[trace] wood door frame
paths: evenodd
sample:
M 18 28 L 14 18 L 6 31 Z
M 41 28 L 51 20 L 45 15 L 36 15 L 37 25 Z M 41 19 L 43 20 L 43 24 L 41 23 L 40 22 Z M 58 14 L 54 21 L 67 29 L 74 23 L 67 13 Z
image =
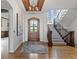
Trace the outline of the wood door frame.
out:
M 40 19 L 36 17 L 32 17 L 28 19 L 28 41 L 30 41 L 29 38 L 29 29 L 30 23 L 29 25 L 30 20 L 33 20 L 34 19 L 38 21 L 38 33 L 39 37 L 38 41 L 40 41 Z

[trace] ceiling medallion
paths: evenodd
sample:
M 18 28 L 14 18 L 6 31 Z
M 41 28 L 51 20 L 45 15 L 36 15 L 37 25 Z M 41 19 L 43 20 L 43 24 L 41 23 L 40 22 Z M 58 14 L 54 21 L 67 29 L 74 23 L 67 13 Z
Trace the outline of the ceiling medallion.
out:
M 29 0 L 30 5 L 33 7 L 35 7 L 37 4 L 37 0 Z

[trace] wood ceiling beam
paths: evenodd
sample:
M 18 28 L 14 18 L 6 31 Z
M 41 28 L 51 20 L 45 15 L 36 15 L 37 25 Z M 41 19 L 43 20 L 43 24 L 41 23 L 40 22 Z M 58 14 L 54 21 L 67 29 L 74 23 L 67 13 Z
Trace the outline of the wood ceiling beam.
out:
M 42 8 L 45 0 L 38 0 L 38 1 L 37 5 L 40 11 L 41 11 Z
M 28 11 L 29 9 L 29 4 L 30 6 L 29 0 L 22 0 L 23 3 L 26 10 Z

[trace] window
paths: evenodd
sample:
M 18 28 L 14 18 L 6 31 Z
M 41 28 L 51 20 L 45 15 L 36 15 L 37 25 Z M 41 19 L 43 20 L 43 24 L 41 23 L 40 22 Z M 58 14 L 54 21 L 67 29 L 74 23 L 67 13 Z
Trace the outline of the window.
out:
M 53 24 L 53 20 L 56 18 L 57 14 L 57 10 L 50 10 L 47 12 L 48 24 Z
M 66 13 L 67 13 L 68 9 L 58 9 L 56 10 L 50 10 L 47 12 L 47 16 L 48 22 L 46 23 L 51 24 L 53 24 L 53 21 L 54 19 L 58 21 L 62 19 L 62 16 L 63 18 Z
M 38 22 L 37 20 L 31 20 L 30 23 L 30 31 L 33 32 L 37 32 L 37 28 Z

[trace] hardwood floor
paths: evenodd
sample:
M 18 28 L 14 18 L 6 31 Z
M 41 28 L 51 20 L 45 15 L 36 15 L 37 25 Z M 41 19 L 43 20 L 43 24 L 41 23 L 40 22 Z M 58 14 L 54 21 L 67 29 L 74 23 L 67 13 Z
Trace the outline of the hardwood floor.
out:
M 48 54 L 25 54 L 21 53 L 21 47 L 23 46 L 21 46 L 17 49 L 15 53 L 12 54 L 8 53 L 8 49 L 6 48 L 8 48 L 8 44 L 6 43 L 8 43 L 8 39 L 3 39 L 5 40 L 1 40 L 1 56 L 2 58 L 0 59 L 77 59 L 76 56 L 77 52 L 76 54 L 76 48 L 68 46 L 52 46 L 52 48 L 49 48 L 48 46 Z

